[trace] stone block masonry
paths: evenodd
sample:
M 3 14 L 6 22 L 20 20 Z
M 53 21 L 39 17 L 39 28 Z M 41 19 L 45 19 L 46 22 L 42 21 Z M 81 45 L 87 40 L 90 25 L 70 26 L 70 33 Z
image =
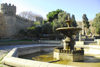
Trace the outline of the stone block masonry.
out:
M 4 3 L 3 3 L 0 5 L 1 9 L 0 7 L 1 13 L 2 13 L 6 15 L 7 15 L 11 16 L 12 14 L 12 16 L 15 15 L 16 15 L 16 6 L 10 4 Z
M 79 50 L 73 51 L 73 61 L 78 62 L 76 61 L 80 62 L 78 61 L 84 61 L 84 50 L 82 49 L 83 50 Z
M 2 29 L 1 28 L 0 31 L 4 31 L 1 33 L 4 35 L 0 36 L 0 38 L 12 38 L 17 34 L 18 34 L 19 31 L 23 29 L 23 30 L 27 28 L 28 27 L 32 26 L 32 25 L 34 21 L 31 21 L 21 17 L 17 15 L 16 14 L 16 6 L 9 4 L 5 3 L 1 3 L 3 4 L 0 4 L 0 16 L 1 20 L 0 18 L 0 24 L 4 24 L 2 25 L 0 25 L 0 29 L 1 27 Z M 1 17 L 2 17 L 2 18 L 1 19 Z M 3 22 L 2 23 L 2 21 L 3 21 Z
M 83 61 L 84 61 L 84 50 L 82 49 L 74 50 L 71 54 L 70 50 L 64 50 L 55 48 L 53 53 L 53 57 L 58 60 L 67 60 L 68 62 L 68 60 L 76 62 Z

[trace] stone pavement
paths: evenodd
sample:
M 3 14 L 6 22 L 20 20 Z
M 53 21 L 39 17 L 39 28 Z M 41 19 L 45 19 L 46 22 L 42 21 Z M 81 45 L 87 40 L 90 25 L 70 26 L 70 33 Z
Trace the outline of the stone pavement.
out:
M 0 50 L 0 67 L 11 67 L 3 64 L 1 64 L 1 62 L 2 58 L 10 51 L 4 50 Z

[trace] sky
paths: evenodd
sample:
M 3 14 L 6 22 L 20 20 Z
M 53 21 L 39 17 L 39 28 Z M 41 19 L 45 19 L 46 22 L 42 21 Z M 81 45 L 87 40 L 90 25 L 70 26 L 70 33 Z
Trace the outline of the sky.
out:
M 44 17 L 45 19 L 46 17 L 46 16 L 48 13 L 57 9 L 61 9 L 67 12 L 68 13 L 72 14 L 70 15 L 74 14 L 77 21 L 82 21 L 82 15 L 85 14 L 86 14 L 89 20 L 93 20 L 96 14 L 100 12 L 100 0 L 0 0 L 0 3 L 6 3 L 10 4 L 8 3 L 14 4 L 17 8 L 17 14 L 21 13 L 19 12 L 28 11 L 32 11 L 32 12 L 40 15 Z

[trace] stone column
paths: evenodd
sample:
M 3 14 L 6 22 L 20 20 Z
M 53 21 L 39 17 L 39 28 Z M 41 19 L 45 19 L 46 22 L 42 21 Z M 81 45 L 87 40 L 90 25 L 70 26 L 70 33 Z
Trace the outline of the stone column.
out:
M 63 50 L 67 50 L 68 48 L 68 43 L 66 43 L 66 40 L 63 40 Z
M 63 42 L 63 50 L 66 50 L 66 43 L 64 39 Z
M 79 41 L 81 41 L 81 33 L 79 33 Z
M 85 35 L 84 24 L 82 21 L 82 35 Z

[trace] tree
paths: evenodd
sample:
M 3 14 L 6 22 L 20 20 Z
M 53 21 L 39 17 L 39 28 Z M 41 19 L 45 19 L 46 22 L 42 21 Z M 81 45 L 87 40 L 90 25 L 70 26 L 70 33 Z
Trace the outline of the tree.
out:
M 29 27 L 27 32 L 28 34 L 28 36 L 34 36 L 38 38 L 39 38 L 42 32 L 42 27 L 40 26 L 32 26 L 30 27 Z
M 66 23 L 67 17 L 69 13 L 63 12 L 62 12 L 58 14 L 58 22 L 62 25 L 59 27 L 64 27 L 68 25 Z
M 64 11 L 60 9 L 56 9 L 58 10 L 50 12 L 47 14 L 47 19 L 49 22 L 53 22 L 54 19 L 58 19 L 58 15 L 61 11 L 62 12 Z
M 52 23 L 51 22 L 53 32 L 55 33 L 56 29 L 56 28 L 61 27 L 61 22 L 60 24 L 56 18 Z
M 42 34 L 51 34 L 52 32 L 52 27 L 51 23 L 46 23 L 41 26 L 42 28 Z
M 72 20 L 72 25 L 73 27 L 77 27 L 77 23 L 76 22 L 75 17 L 76 16 L 72 15 L 72 19 L 71 22 Z
M 84 15 L 82 16 L 84 25 L 85 34 L 87 34 L 87 30 L 89 29 L 90 25 L 87 17 L 86 14 L 82 14 Z
M 47 23 L 47 20 L 43 20 L 42 23 L 43 24 Z
M 34 26 L 40 26 L 41 24 L 41 22 L 39 21 L 35 21 L 34 24 Z
M 100 13 L 96 14 L 96 17 L 94 18 L 92 26 L 95 27 L 96 31 L 95 29 L 95 32 L 100 35 Z
M 35 21 L 40 22 L 41 25 L 43 21 L 43 17 L 41 16 L 36 16 L 35 19 Z
M 56 30 L 56 28 L 63 27 L 67 26 L 66 21 L 67 17 L 67 13 L 65 12 L 60 12 L 58 15 L 58 19 L 54 19 L 52 23 L 53 31 L 54 33 Z
M 29 20 L 36 21 L 40 21 L 41 23 L 43 19 L 42 16 L 32 13 L 34 12 L 29 11 L 26 11 L 22 12 L 19 14 L 20 16 L 25 18 Z
M 24 38 L 27 36 L 27 31 L 23 29 L 21 29 L 18 33 L 17 35 Z
M 83 14 L 83 18 L 82 16 L 83 19 L 84 27 L 89 28 L 90 26 L 88 19 L 86 15 L 87 14 Z
M 35 19 L 36 14 L 35 14 L 30 11 L 29 12 L 27 11 L 23 11 L 25 12 L 21 12 L 19 15 L 22 17 L 26 18 L 26 19 L 34 21 Z

